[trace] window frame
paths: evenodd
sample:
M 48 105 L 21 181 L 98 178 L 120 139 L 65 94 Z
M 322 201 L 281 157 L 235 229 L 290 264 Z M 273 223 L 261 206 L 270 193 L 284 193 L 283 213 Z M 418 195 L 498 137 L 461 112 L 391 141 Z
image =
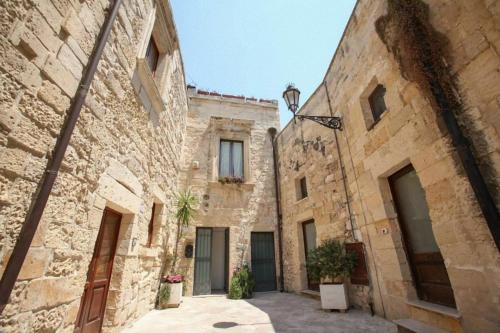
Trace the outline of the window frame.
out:
M 219 143 L 219 156 L 218 175 L 219 179 L 226 177 L 236 178 L 240 179 L 244 181 L 245 179 L 245 144 L 243 140 L 226 139 L 220 138 Z M 229 164 L 230 162 L 229 170 L 230 176 L 221 176 L 221 165 L 222 161 L 221 157 L 222 153 L 221 147 L 223 142 L 230 142 L 229 159 Z M 241 143 L 242 147 L 241 152 L 241 162 L 242 168 L 241 173 L 241 177 L 236 177 L 234 174 L 233 147 L 233 143 Z
M 368 97 L 368 101 L 373 119 L 373 125 L 380 121 L 383 115 L 387 110 L 387 106 L 385 102 L 385 95 L 387 90 L 384 85 L 378 84 L 372 91 Z M 380 112 L 378 111 L 381 102 L 383 106 L 383 110 Z
M 308 197 L 307 181 L 306 176 L 304 176 L 299 179 L 299 184 L 300 194 L 301 198 L 299 199 L 304 199 Z
M 145 59 L 152 73 L 153 78 L 155 78 L 158 67 L 160 60 L 160 51 L 155 40 L 153 35 L 151 35 L 146 50 Z M 153 55 L 154 53 L 154 57 L 150 57 Z
M 309 195 L 307 183 L 307 179 L 306 175 L 302 175 L 296 178 L 295 179 L 295 187 L 296 201 L 298 202 L 303 200 L 309 197 Z
M 167 92 L 170 83 L 169 78 L 169 74 L 173 72 L 176 65 L 174 62 L 174 52 L 178 46 L 175 36 L 175 31 L 167 2 L 158 0 L 154 0 L 154 5 L 149 14 L 137 53 L 135 71 L 132 77 L 132 83 L 136 92 L 146 111 L 154 111 L 155 115 L 151 113 L 152 119 L 158 119 L 161 112 L 166 110 L 166 104 L 168 96 Z M 158 54 L 157 55 L 156 65 L 154 69 L 150 66 L 149 54 L 150 47 L 153 42 Z

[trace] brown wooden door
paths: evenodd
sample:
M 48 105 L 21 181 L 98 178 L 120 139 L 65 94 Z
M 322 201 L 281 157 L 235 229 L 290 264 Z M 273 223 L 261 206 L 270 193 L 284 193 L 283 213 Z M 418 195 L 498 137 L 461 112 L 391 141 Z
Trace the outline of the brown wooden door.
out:
M 302 223 L 304 243 L 305 258 L 307 262 L 308 255 L 310 251 L 316 248 L 316 231 L 315 227 L 314 220 L 310 220 Z M 308 289 L 310 290 L 319 291 L 319 281 L 316 281 L 309 277 L 309 274 L 307 274 Z
M 82 333 L 89 333 L 100 332 L 105 311 L 106 300 L 109 288 L 118 235 L 122 216 L 120 214 L 105 208 L 92 259 L 90 263 L 83 295 L 76 324 L 75 332 Z
M 449 306 L 456 307 L 452 288 L 443 259 L 433 233 L 424 191 L 413 167 L 411 165 L 401 170 L 389 178 L 392 193 L 396 206 L 399 221 L 404 239 L 405 248 L 410 264 L 415 284 L 419 298 L 425 301 Z

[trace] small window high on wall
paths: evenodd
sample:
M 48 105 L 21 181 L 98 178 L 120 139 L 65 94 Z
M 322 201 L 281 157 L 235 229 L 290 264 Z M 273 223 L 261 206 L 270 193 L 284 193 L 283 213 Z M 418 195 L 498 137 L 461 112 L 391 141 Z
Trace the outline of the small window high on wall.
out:
M 307 197 L 308 197 L 307 182 L 306 177 L 304 176 L 297 180 L 296 179 L 296 184 L 297 200 L 301 200 Z
M 220 140 L 219 161 L 219 178 L 230 178 L 243 179 L 244 172 L 243 167 L 244 163 L 243 154 L 243 141 L 225 140 Z
M 379 121 L 381 117 L 382 113 L 384 113 L 386 110 L 385 100 L 384 99 L 386 91 L 385 87 L 383 85 L 379 84 L 374 90 L 369 97 L 369 102 L 374 121 L 375 123 Z
M 157 208 L 157 204 L 153 203 L 152 210 L 151 218 L 148 227 L 148 236 L 146 246 L 151 248 L 152 244 L 154 228 L 155 212 L 156 214 L 155 209 Z
M 159 57 L 160 55 L 157 44 L 156 43 L 153 36 L 151 36 L 146 52 L 146 57 L 145 57 L 149 67 L 154 77 L 158 66 Z

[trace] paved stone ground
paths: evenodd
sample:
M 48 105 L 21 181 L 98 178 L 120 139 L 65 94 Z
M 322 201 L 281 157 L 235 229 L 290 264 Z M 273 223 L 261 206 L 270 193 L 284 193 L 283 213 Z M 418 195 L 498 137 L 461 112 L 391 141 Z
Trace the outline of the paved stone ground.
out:
M 193 297 L 185 297 L 180 307 L 176 309 L 158 310 L 153 310 L 140 319 L 131 327 L 125 329 L 122 333 L 142 333 L 173 332 L 177 333 L 186 332 L 192 333 L 203 332 L 257 332 L 261 333 L 274 332 L 298 332 L 303 333 L 314 332 L 347 333 L 396 332 L 396 327 L 391 322 L 376 316 L 372 317 L 369 313 L 363 311 L 350 309 L 348 313 L 326 312 L 321 310 L 319 301 L 295 294 L 277 293 L 259 293 L 251 300 L 230 300 L 223 296 Z

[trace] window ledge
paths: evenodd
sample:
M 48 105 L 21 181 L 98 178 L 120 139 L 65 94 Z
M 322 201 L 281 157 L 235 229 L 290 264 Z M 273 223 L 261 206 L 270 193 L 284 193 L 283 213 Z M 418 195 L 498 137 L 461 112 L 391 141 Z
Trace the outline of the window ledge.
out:
M 411 306 L 423 309 L 428 311 L 437 313 L 450 317 L 457 319 L 461 319 L 461 315 L 457 309 L 446 306 L 441 305 L 428 302 L 420 300 L 408 300 L 406 303 Z
M 162 98 L 157 85 L 154 79 L 153 80 L 153 75 L 147 63 L 145 58 L 141 58 L 137 57 L 137 68 L 140 80 L 144 89 L 150 100 L 154 110 L 159 114 L 161 112 L 165 110 L 165 103 Z
M 303 202 L 307 202 L 307 199 L 309 199 L 309 196 L 305 197 L 296 201 L 295 204 L 298 204 Z
M 209 185 L 213 187 L 226 187 L 234 189 L 236 189 L 240 188 L 246 190 L 253 190 L 254 186 L 255 188 L 255 184 L 254 182 L 234 183 L 226 183 L 224 184 L 218 181 L 208 181 Z

